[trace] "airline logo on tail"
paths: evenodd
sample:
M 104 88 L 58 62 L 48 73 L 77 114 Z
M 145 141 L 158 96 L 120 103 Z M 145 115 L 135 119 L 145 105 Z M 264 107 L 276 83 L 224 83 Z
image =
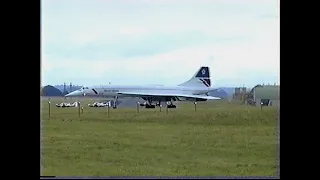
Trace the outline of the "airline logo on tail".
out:
M 205 66 L 201 66 L 203 67 L 200 67 L 192 77 L 192 78 L 185 82 L 179 85 L 179 86 L 194 87 L 210 87 L 211 85 L 210 74 L 209 67 Z
M 197 72 L 195 77 L 198 78 L 210 78 L 209 69 L 208 67 L 200 67 L 202 68 L 197 71 L 199 72 Z
M 202 71 L 202 75 L 205 75 L 206 71 L 205 69 L 202 69 L 201 73 Z
M 210 87 L 211 85 L 209 70 L 209 68 L 207 67 L 201 67 L 201 68 L 198 72 L 195 77 L 199 79 L 206 87 Z

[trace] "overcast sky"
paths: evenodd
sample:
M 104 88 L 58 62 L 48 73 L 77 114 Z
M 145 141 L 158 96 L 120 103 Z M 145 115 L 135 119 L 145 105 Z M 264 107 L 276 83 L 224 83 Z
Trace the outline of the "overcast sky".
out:
M 189 79 L 202 65 L 209 66 L 214 86 L 253 86 L 259 83 L 280 83 L 279 76 L 280 63 L 279 16 L 279 1 L 273 0 L 42 0 L 41 42 L 41 62 L 42 84 L 60 84 L 64 82 L 82 85 L 99 85 L 111 83 L 116 84 L 158 84 L 171 85 L 178 84 Z

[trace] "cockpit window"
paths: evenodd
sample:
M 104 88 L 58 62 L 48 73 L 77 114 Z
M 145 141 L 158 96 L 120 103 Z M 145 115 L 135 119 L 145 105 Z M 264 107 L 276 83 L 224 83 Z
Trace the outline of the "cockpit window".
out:
M 87 87 L 83 87 L 79 90 L 81 91 L 86 89 L 90 89 Z

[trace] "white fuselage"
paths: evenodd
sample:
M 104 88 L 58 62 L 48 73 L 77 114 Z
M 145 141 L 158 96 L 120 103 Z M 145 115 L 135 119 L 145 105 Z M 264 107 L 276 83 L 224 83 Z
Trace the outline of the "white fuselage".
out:
M 217 97 L 209 96 L 207 92 L 215 90 L 215 88 L 211 88 L 211 82 L 210 78 L 209 67 L 205 66 L 201 66 L 195 74 L 187 81 L 175 86 L 148 85 L 108 85 L 100 86 L 84 87 L 76 91 L 70 93 L 66 95 L 66 97 L 79 96 L 79 95 L 88 96 L 113 97 L 115 98 L 114 100 L 116 101 L 118 97 L 138 97 L 143 99 L 151 105 L 152 101 L 165 102 L 163 101 L 171 102 L 171 107 L 173 101 L 185 101 L 183 100 L 192 101 L 197 101 L 216 100 L 221 98 Z
M 99 96 L 112 97 L 116 96 L 121 97 L 121 96 L 125 96 L 127 95 L 118 94 L 118 92 L 124 92 L 128 91 L 133 92 L 145 91 L 152 92 L 160 92 L 165 93 L 163 92 L 174 93 L 190 94 L 194 95 L 205 94 L 209 92 L 211 90 L 213 90 L 213 88 L 203 87 L 194 87 L 174 86 L 147 86 L 127 85 L 104 85 L 106 86 L 101 86 L 85 87 L 79 90 L 82 91 L 85 95 L 94 96 Z

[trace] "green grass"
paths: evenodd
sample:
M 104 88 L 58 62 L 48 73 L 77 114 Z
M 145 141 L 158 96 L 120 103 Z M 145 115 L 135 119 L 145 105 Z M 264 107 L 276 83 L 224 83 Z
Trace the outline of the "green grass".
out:
M 106 108 L 90 108 L 84 107 L 84 112 L 79 119 L 77 108 L 57 108 L 52 105 L 59 102 L 52 100 L 51 117 L 49 121 L 48 108 L 47 100 L 42 100 L 42 143 L 41 159 L 42 175 L 71 176 L 209 176 L 277 176 L 277 160 L 277 108 L 267 107 L 260 112 L 260 108 L 222 102 L 198 103 L 196 113 L 192 103 L 179 104 L 177 109 L 169 109 L 167 115 L 164 107 L 160 113 L 158 109 L 147 109 L 141 108 L 138 114 L 136 109 L 110 109 L 109 117 Z M 82 100 L 84 105 L 92 102 Z

